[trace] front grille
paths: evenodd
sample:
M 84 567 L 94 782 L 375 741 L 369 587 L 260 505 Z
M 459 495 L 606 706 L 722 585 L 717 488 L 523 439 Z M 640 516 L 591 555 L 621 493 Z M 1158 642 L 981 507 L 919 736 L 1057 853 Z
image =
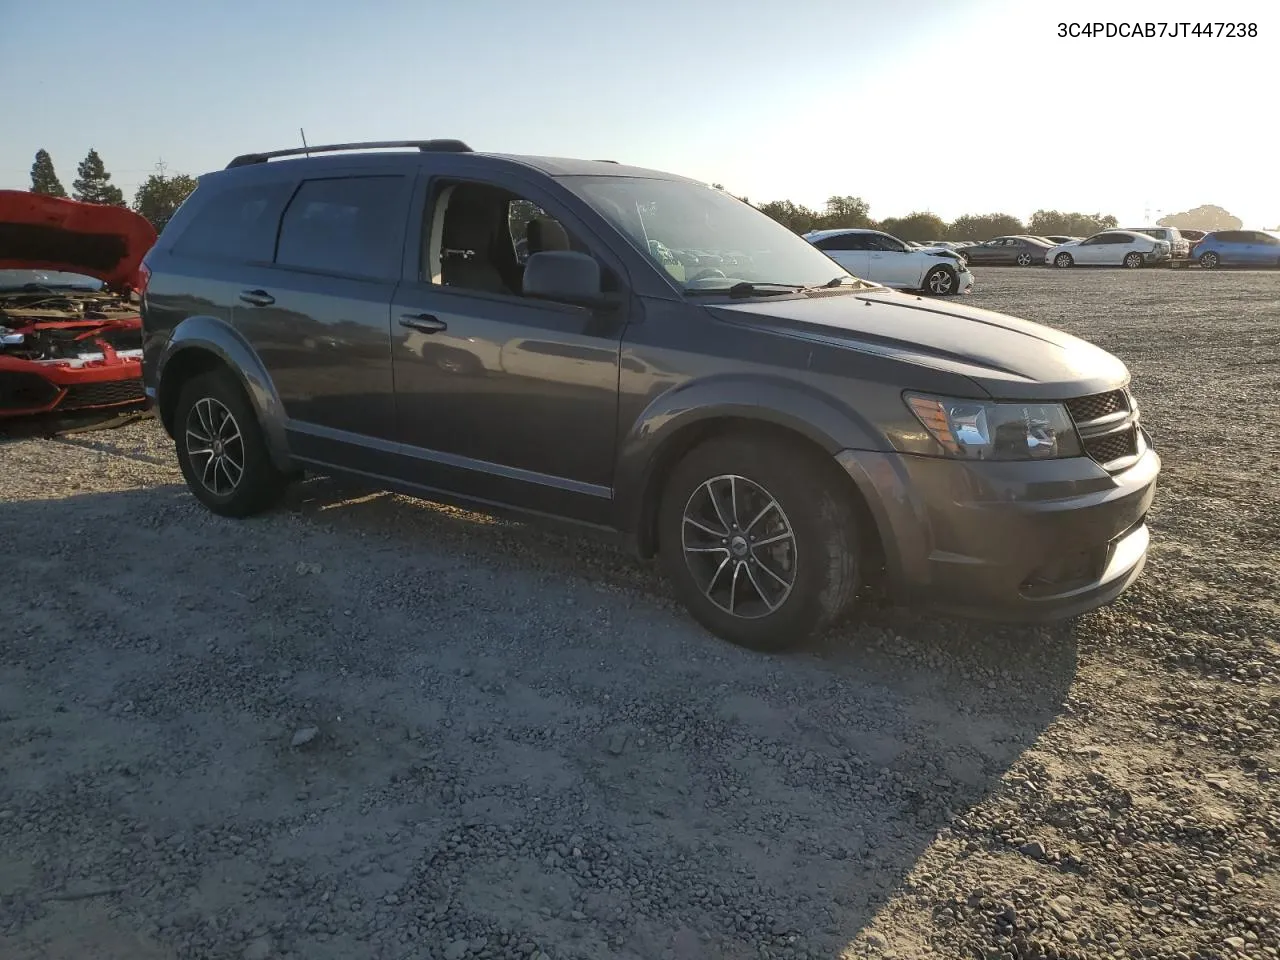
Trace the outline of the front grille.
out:
M 60 408 L 66 410 L 140 402 L 145 399 L 143 382 L 140 378 L 79 384 L 70 386 Z
M 1130 407 L 1125 393 L 1122 389 L 1088 396 L 1066 401 L 1066 405 L 1072 418 L 1078 426 L 1121 411 L 1128 411 Z
M 1137 455 L 1137 427 L 1130 425 L 1122 431 L 1094 437 L 1086 437 L 1083 442 L 1086 453 L 1099 464 L 1105 465 L 1123 458 Z
M 44 378 L 35 374 L 15 372 L 6 372 L 0 375 L 0 412 L 8 410 L 13 411 L 44 407 L 53 401 L 57 395 L 57 388 Z

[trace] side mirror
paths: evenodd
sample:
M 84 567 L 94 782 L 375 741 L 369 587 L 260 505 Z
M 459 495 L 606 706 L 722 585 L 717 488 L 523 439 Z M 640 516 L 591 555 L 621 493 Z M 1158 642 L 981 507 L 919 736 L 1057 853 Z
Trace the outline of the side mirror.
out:
M 522 291 L 525 296 L 587 307 L 603 307 L 616 303 L 616 298 L 603 293 L 601 268 L 598 262 L 590 256 L 576 251 L 544 251 L 531 254 L 526 261 L 523 277 Z

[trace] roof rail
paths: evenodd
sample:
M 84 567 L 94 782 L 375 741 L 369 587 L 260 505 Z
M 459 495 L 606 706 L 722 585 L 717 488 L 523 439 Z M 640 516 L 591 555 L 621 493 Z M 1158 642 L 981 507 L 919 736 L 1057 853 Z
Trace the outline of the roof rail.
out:
M 245 154 L 236 157 L 227 165 L 227 169 L 261 163 L 276 158 L 356 150 L 398 148 L 416 148 L 421 152 L 473 152 L 471 148 L 461 140 L 451 139 L 430 139 L 432 140 L 378 141 L 298 147 L 266 152 Z
M 605 159 L 606 160 L 599 160 L 595 162 L 603 162 L 607 163 L 618 164 L 618 161 Z

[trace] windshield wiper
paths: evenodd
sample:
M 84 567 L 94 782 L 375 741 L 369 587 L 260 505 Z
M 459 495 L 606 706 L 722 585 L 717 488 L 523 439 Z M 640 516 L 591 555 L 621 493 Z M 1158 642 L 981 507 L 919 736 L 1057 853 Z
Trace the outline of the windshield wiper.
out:
M 805 289 L 804 285 L 798 284 L 757 281 L 753 282 L 741 281 L 727 287 L 685 288 L 686 294 L 693 296 L 718 295 L 739 298 L 751 296 L 770 296 L 798 292 Z

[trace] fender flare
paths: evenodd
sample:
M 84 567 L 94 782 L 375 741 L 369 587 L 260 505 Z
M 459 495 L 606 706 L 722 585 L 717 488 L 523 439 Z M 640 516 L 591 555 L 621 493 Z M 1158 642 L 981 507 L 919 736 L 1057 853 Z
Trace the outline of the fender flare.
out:
M 283 406 L 272 379 L 254 349 L 233 326 L 221 318 L 205 315 L 194 315 L 183 320 L 173 330 L 158 361 L 156 380 L 158 397 L 165 396 L 165 369 L 176 369 L 171 365 L 179 358 L 190 359 L 190 351 L 197 351 L 213 356 L 229 369 L 241 383 L 258 419 L 273 462 L 280 470 L 289 470 L 291 465 L 285 430 L 286 417 Z M 177 369 L 185 364 L 179 363 Z
M 658 472 L 686 448 L 679 438 L 702 435 L 698 427 L 714 428 L 715 421 L 745 421 L 789 431 L 809 440 L 833 458 L 846 449 L 887 450 L 887 440 L 853 409 L 835 397 L 802 382 L 777 375 L 725 374 L 687 382 L 654 398 L 621 439 L 615 473 L 615 507 L 618 529 L 638 537 L 643 548 L 647 515 Z

